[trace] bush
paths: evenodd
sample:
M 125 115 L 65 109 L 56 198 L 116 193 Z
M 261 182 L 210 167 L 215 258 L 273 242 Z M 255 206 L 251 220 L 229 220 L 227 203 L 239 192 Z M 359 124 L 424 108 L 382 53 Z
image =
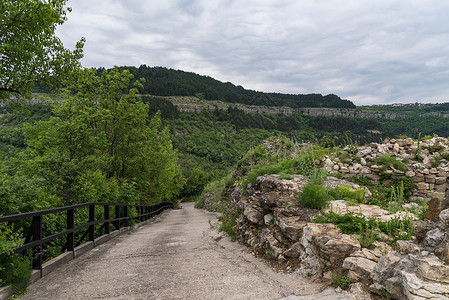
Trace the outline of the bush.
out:
M 365 193 L 363 189 L 361 189 L 353 191 L 350 187 L 350 186 L 345 185 L 347 186 L 340 186 L 329 190 L 329 194 L 335 199 L 342 200 L 350 201 L 348 202 L 364 203 L 365 197 Z
M 329 195 L 328 191 L 321 185 L 313 183 L 309 183 L 303 188 L 303 192 L 298 196 L 298 200 L 301 205 L 308 208 L 321 210 L 327 207 L 329 201 L 333 199 L 331 195 Z
M 20 292 L 25 290 L 29 282 L 31 275 L 31 263 L 29 258 L 16 255 L 11 255 L 0 260 L 0 285 L 12 285 L 16 290 Z

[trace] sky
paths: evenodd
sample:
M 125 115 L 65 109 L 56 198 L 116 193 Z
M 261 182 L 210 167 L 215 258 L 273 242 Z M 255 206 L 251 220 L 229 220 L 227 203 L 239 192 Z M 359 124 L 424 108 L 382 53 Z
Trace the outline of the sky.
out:
M 436 0 L 205 0 L 69 0 L 67 4 L 72 10 L 64 24 L 58 27 L 57 34 L 68 49 L 74 49 L 75 42 L 85 36 L 84 57 L 81 61 L 84 67 L 139 66 L 143 64 L 182 70 L 208 76 L 253 90 L 295 94 L 319 93 L 324 95 L 335 94 L 358 105 L 387 104 L 397 102 L 449 102 L 449 1 Z

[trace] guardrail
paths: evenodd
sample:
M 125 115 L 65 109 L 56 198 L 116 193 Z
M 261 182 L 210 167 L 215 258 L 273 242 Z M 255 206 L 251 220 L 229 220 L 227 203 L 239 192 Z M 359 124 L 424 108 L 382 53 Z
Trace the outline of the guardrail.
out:
M 24 243 L 21 247 L 14 249 L 15 254 L 22 253 L 31 248 L 32 250 L 32 263 L 33 269 L 40 270 L 42 278 L 43 250 L 44 244 L 58 238 L 66 236 L 66 241 L 59 254 L 61 254 L 67 251 L 74 251 L 75 247 L 80 246 L 88 236 L 86 243 L 95 240 L 96 235 L 110 233 L 110 227 L 118 231 L 122 227 L 128 227 L 130 220 L 145 221 L 161 213 L 165 210 L 175 208 L 172 202 L 164 202 L 153 205 L 133 205 L 102 203 L 91 202 L 81 204 L 25 213 L 0 217 L 0 223 L 10 223 L 28 221 L 29 225 Z M 64 230 L 54 233 L 48 236 L 43 236 L 43 216 L 65 212 L 66 225 Z M 76 226 L 76 211 L 84 208 L 88 208 L 88 221 Z M 101 207 L 103 211 L 103 219 L 96 219 L 96 207 Z M 86 229 L 75 242 L 75 232 Z M 137 215 L 130 216 L 130 208 L 135 208 Z M 0 253 L 0 259 L 12 254 Z M 112 209 L 115 213 L 111 219 L 110 213 Z M 97 229 L 95 228 L 97 224 L 103 224 Z

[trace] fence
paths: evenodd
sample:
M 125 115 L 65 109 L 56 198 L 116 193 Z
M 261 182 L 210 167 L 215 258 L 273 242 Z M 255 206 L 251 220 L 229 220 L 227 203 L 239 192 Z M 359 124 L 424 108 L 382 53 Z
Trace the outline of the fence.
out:
M 59 254 L 69 251 L 74 251 L 75 247 L 80 246 L 83 242 L 94 241 L 96 236 L 103 234 L 109 234 L 111 227 L 116 230 L 120 230 L 121 227 L 128 227 L 130 220 L 145 221 L 161 213 L 166 209 L 173 209 L 173 203 L 169 202 L 165 202 L 153 205 L 133 205 L 102 203 L 92 203 L 87 203 L 44 210 L 0 217 L 0 223 L 12 223 L 16 222 L 29 223 L 29 227 L 23 245 L 15 249 L 14 253 L 22 253 L 31 248 L 32 250 L 32 263 L 33 269 L 40 270 L 42 278 L 43 250 L 43 245 L 58 238 L 66 236 L 66 241 Z M 50 215 L 54 215 L 60 213 L 65 214 L 66 224 L 65 229 L 47 236 L 43 236 L 43 216 Z M 88 221 L 76 225 L 76 212 L 83 209 L 88 211 Z M 100 207 L 103 212 L 103 219 L 96 219 L 96 208 Z M 76 242 L 74 234 L 84 229 L 86 229 Z M 4 253 L 0 253 L 0 258 L 3 258 L 11 254 Z M 110 213 L 113 209 L 115 217 L 111 218 Z M 133 207 L 134 215 L 130 216 L 130 212 Z M 97 212 L 101 211 L 98 208 Z M 27 220 L 29 222 L 22 222 Z

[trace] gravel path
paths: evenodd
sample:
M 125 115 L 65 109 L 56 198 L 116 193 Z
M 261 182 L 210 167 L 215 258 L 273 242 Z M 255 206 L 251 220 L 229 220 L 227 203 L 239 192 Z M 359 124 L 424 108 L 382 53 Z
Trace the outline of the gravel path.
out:
M 169 211 L 160 216 L 158 221 L 120 236 L 102 245 L 61 267 L 30 286 L 26 295 L 20 299 L 165 299 L 277 299 L 285 297 L 295 299 L 292 295 L 302 296 L 296 299 L 317 299 L 322 287 L 294 274 L 286 274 L 274 271 L 265 261 L 252 255 L 247 248 L 217 233 L 215 226 L 216 215 L 202 210 L 195 209 L 192 203 L 183 203 L 183 209 Z M 327 299 L 340 299 L 332 290 L 324 291 L 331 296 Z

